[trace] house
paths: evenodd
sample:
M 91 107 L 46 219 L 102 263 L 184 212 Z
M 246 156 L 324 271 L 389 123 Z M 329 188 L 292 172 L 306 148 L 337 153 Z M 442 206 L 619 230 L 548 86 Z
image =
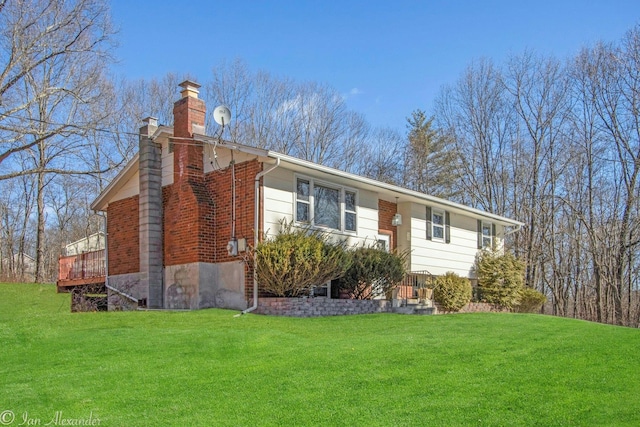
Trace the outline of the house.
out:
M 58 275 L 56 283 L 58 292 L 70 292 L 83 289 L 91 293 L 96 293 L 97 290 L 104 291 L 103 289 L 106 279 L 106 237 L 104 232 L 97 232 L 66 245 L 64 249 L 65 254 L 59 257 L 58 264 Z
M 64 251 L 66 256 L 73 256 L 89 252 L 94 252 L 105 248 L 105 237 L 104 232 L 97 232 L 78 240 L 73 242 L 66 245 Z
M 35 280 L 36 260 L 29 255 L 23 252 L 13 253 L 13 256 L 6 258 L 2 258 L 1 263 L 0 276 L 5 280 L 14 280 L 26 282 L 31 282 Z
M 267 150 L 224 141 L 204 134 L 205 104 L 198 96 L 198 84 L 186 80 L 180 85 L 182 98 L 175 103 L 173 127 L 159 126 L 155 118 L 147 118 L 139 136 L 139 152 L 91 205 L 94 210 L 106 212 L 108 289 L 114 305 L 133 301 L 151 308 L 190 309 L 218 307 L 251 311 L 258 305 L 259 285 L 255 282 L 247 248 L 258 241 L 259 236 L 278 234 L 283 220 L 321 228 L 352 244 L 378 244 L 388 249 L 410 250 L 408 269 L 439 275 L 449 271 L 474 279 L 473 267 L 478 248 L 500 243 L 506 234 L 519 229 L 521 222 L 427 195 Z

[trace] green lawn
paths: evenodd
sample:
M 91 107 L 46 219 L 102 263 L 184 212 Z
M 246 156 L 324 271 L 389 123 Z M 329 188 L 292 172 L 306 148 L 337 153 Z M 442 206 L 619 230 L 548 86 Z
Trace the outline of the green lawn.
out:
M 415 316 L 385 314 L 307 319 L 279 318 L 250 315 L 235 317 L 233 311 L 69 313 L 69 294 L 56 294 L 54 286 L 1 284 L 0 289 L 0 425 L 20 425 L 26 419 L 44 425 L 59 416 L 70 421 L 91 418 L 102 426 L 325 425 L 348 426 L 438 425 L 555 426 L 640 426 L 640 330 L 630 329 L 538 315 L 482 314 Z

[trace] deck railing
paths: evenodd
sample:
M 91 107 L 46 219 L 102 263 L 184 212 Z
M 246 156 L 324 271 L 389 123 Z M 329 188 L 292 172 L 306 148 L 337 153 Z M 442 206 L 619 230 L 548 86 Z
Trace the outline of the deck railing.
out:
M 88 252 L 72 256 L 59 257 L 59 263 L 58 282 L 73 281 L 78 280 L 105 277 L 106 273 L 105 250 L 97 250 L 99 251 Z

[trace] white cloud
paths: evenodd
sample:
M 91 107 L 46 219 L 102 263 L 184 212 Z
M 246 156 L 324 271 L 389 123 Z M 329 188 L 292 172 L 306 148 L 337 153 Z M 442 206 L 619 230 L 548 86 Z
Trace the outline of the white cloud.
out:
M 351 98 L 364 94 L 364 92 L 358 88 L 356 87 L 355 87 L 351 89 L 346 93 L 341 94 L 343 100 L 345 101 Z

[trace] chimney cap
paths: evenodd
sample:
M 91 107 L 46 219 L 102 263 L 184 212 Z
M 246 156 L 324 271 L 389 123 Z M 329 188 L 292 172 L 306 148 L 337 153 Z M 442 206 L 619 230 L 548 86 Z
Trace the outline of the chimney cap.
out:
M 178 85 L 182 88 L 181 93 L 181 97 L 191 97 L 198 98 L 199 89 L 202 85 L 190 80 L 186 80 Z
M 151 116 L 142 119 L 142 122 L 146 125 L 157 127 L 158 123 L 158 118 Z

